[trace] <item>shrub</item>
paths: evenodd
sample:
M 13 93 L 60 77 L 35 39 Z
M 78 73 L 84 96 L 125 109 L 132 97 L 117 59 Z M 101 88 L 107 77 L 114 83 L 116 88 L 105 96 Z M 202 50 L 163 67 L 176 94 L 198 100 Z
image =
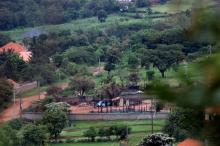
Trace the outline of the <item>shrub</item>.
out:
M 146 72 L 148 80 L 150 81 L 154 79 L 154 76 L 155 72 L 153 71 L 148 71 Z
M 143 139 L 139 145 L 137 146 L 164 146 L 171 145 L 174 141 L 174 139 L 165 134 L 159 133 L 154 134 L 150 135 Z
M 82 134 L 86 137 L 88 137 L 93 143 L 95 140 L 96 135 L 97 137 L 97 132 L 94 127 L 90 127 L 90 128 Z
M 60 93 L 64 90 L 62 88 L 55 86 L 53 86 L 47 89 L 47 95 L 49 95 L 50 97 L 50 95 L 54 97 L 57 97 L 59 93 Z
M 50 136 L 55 139 L 56 143 L 58 137 L 67 124 L 68 122 L 68 114 L 67 116 L 69 109 L 69 105 L 65 103 L 60 102 L 58 103 L 51 103 L 45 106 L 47 107 L 46 111 L 44 112 L 42 121 L 46 126 L 49 132 L 50 132 Z
M 47 145 L 48 141 L 48 137 L 47 130 L 44 129 L 47 129 L 43 126 L 38 126 L 33 124 L 29 124 L 25 126 L 24 126 L 22 130 L 21 131 L 22 135 L 21 133 L 22 141 L 22 146 L 43 146 Z
M 131 132 L 131 128 L 125 125 L 120 125 L 122 126 L 116 126 L 115 129 L 115 133 L 116 137 L 120 139 L 121 140 L 123 140 L 127 138 L 128 134 L 132 133 Z
M 164 107 L 164 104 L 161 102 L 157 102 L 156 105 L 156 112 L 160 112 Z
M 8 127 L 9 125 L 12 129 L 16 130 L 20 130 L 24 125 L 25 124 L 23 120 L 21 119 L 16 119 L 12 120 L 8 122 Z

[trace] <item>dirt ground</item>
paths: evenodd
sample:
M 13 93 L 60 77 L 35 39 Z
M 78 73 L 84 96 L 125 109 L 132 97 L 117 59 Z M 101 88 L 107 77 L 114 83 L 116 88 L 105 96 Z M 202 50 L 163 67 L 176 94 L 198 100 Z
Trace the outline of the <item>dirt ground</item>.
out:
M 20 117 L 21 112 L 20 105 L 20 99 L 16 99 L 14 104 L 13 102 L 11 106 L 10 106 L 1 113 L 0 114 L 0 123 L 3 122 L 4 122 Z M 38 95 L 28 97 L 24 97 L 22 100 L 21 104 L 22 108 L 22 110 L 26 109 L 32 105 L 32 103 L 36 102 L 37 101 L 45 98 L 46 94 L 46 92 L 43 92 Z M 68 84 L 65 83 L 65 84 L 60 85 L 62 89 L 63 88 L 64 89 L 68 87 Z
M 5 122 L 19 117 L 21 112 L 20 111 L 20 99 L 16 99 L 15 103 L 14 103 L 9 107 L 3 111 L 0 115 L 0 122 Z M 32 105 L 32 103 L 44 98 L 45 98 L 45 93 L 40 93 L 40 95 L 37 95 L 23 98 L 21 103 L 22 109 L 26 109 Z
M 88 105 L 84 104 L 86 105 L 71 106 L 70 111 L 71 109 L 71 113 L 84 114 L 94 112 L 98 112 L 98 109 L 100 112 L 101 108 L 95 107 L 94 109 L 94 106 Z M 145 111 L 143 110 L 148 110 L 149 112 L 150 108 L 150 105 L 148 104 L 144 104 L 140 105 L 137 105 L 135 108 L 136 111 L 140 110 Z M 111 109 L 116 112 L 117 111 L 123 111 L 123 107 L 112 107 Z M 102 110 L 104 111 L 102 112 L 107 112 L 105 111 L 110 110 L 110 106 L 108 109 L 104 107 Z

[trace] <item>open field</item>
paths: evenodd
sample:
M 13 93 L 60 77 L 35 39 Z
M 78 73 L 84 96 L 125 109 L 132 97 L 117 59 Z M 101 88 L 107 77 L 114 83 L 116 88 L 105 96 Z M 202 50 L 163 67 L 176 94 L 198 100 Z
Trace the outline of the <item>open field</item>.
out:
M 166 3 L 167 4 L 157 5 L 153 5 L 152 8 L 153 12 L 167 13 L 170 14 L 178 13 L 183 11 L 190 10 L 194 7 L 199 7 L 206 6 L 204 7 L 215 5 L 219 3 L 217 1 L 203 0 L 202 3 L 200 3 L 198 4 L 199 1 L 193 0 L 172 0 Z
M 134 146 L 138 144 L 142 138 L 146 136 L 147 134 L 151 133 L 151 121 L 149 120 L 137 120 L 133 121 L 78 121 L 73 123 L 71 127 L 65 128 L 61 134 L 61 137 L 67 139 L 71 139 L 84 138 L 83 136 L 83 132 L 91 127 L 95 127 L 97 129 L 103 127 L 109 127 L 113 125 L 128 125 L 132 130 L 130 135 L 129 136 L 129 142 L 131 146 Z M 50 144 L 50 146 L 72 146 L 70 145 L 79 146 L 119 146 L 119 142 L 117 141 L 112 141 L 110 142 L 101 142 L 87 143 L 83 142 L 68 144 L 64 143 L 56 144 Z M 165 122 L 165 120 L 155 120 L 154 123 L 154 131 L 156 132 L 160 132 Z
M 139 23 L 147 23 L 143 21 L 145 20 L 138 19 L 134 19 L 118 15 L 109 15 L 105 23 L 100 23 L 97 18 L 97 17 L 88 18 L 84 19 L 74 20 L 68 23 L 61 24 L 57 25 L 47 25 L 34 27 L 26 28 L 21 28 L 15 29 L 8 31 L 3 31 L 4 34 L 8 35 L 13 39 L 17 41 L 22 41 L 22 40 L 26 35 L 32 31 L 38 31 L 42 33 L 53 32 L 57 32 L 63 30 L 69 30 L 73 32 L 73 31 L 82 30 L 86 31 L 87 30 L 100 30 L 105 29 L 111 26 L 116 23 L 119 24 L 123 25 L 127 25 Z

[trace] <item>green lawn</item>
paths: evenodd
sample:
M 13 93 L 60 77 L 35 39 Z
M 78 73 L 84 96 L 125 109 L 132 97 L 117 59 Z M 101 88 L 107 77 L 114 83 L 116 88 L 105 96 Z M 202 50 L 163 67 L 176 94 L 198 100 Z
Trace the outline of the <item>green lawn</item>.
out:
M 66 144 L 63 143 L 59 144 L 51 144 L 48 146 L 119 146 L 118 143 L 110 142 L 96 142 L 92 143 L 78 143 L 70 144 L 72 143 Z
M 65 128 L 61 134 L 61 137 L 67 139 L 74 139 L 85 138 L 82 133 L 90 127 L 94 127 L 98 130 L 99 127 L 108 127 L 112 125 L 128 125 L 132 130 L 131 134 L 129 136 L 129 142 L 131 146 L 136 146 L 141 140 L 143 138 L 148 134 L 151 133 L 151 121 L 149 120 L 135 120 L 131 121 L 77 121 L 73 123 L 72 122 L 72 126 Z M 50 144 L 50 146 L 73 146 L 71 145 L 78 146 L 119 146 L 119 142 L 117 141 L 113 141 L 111 142 L 105 142 L 85 143 L 79 142 L 68 144 L 70 143 Z M 155 132 L 160 132 L 165 122 L 165 120 L 155 120 L 154 123 L 154 128 Z

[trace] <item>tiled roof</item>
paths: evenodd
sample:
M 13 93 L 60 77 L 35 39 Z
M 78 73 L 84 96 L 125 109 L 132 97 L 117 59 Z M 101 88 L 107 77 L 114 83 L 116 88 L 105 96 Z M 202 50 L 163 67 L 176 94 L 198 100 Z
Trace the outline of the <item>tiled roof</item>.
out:
M 28 49 L 24 48 L 26 47 L 18 43 L 11 42 L 9 43 L 4 46 L 0 48 L 0 53 L 6 51 L 10 51 L 10 50 L 16 53 L 26 62 L 27 62 L 31 59 L 32 55 L 32 53 L 26 50 Z
M 193 139 L 187 139 L 185 140 L 176 146 L 203 146 L 203 143 L 200 141 Z
M 22 45 L 17 43 L 11 42 L 9 43 L 4 46 L 0 48 L 0 52 L 7 51 L 11 50 L 17 53 L 24 52 L 26 51 L 25 47 Z

